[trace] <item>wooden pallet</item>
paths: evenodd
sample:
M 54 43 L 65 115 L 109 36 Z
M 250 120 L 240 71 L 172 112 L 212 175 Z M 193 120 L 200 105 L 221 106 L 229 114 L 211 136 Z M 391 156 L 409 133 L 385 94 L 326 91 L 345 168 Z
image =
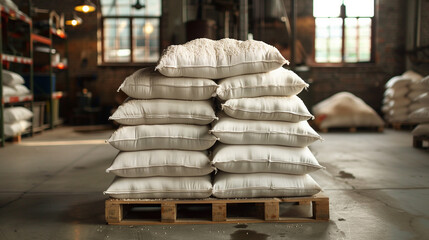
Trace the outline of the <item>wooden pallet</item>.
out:
M 352 133 L 357 132 L 382 132 L 384 131 L 384 127 L 382 126 L 378 126 L 380 127 L 351 127 L 333 128 L 320 128 L 319 131 L 324 133 L 331 132 L 348 132 Z
M 387 126 L 395 130 L 412 130 L 416 125 L 417 124 L 411 123 L 404 123 L 400 122 L 397 122 L 393 123 L 389 123 Z
M 413 136 L 413 147 L 417 148 L 421 148 L 421 149 L 425 148 L 429 148 L 429 136 Z M 424 147 L 424 142 L 426 142 L 428 146 L 426 147 Z
M 271 198 L 231 199 L 221 199 L 213 198 L 197 200 L 183 200 L 165 199 L 161 200 L 141 199 L 108 199 L 105 203 L 105 217 L 108 224 L 119 225 L 142 225 L 165 224 L 203 224 L 226 223 L 246 223 L 269 222 L 285 222 L 289 223 L 306 222 L 323 222 L 329 220 L 329 198 L 322 193 L 307 197 Z M 301 214 L 304 212 L 308 214 Z

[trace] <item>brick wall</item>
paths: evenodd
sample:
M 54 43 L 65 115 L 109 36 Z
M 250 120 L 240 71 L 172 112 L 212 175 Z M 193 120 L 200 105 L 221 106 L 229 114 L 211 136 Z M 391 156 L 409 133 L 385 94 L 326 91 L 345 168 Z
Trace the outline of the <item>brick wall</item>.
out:
M 394 76 L 405 72 L 405 42 L 407 14 L 407 1 L 399 0 L 376 0 L 377 4 L 376 9 L 377 13 L 376 32 L 377 37 L 376 46 L 376 63 L 359 67 L 310 67 L 310 71 L 297 71 L 310 85 L 308 92 L 303 92 L 302 96 L 309 107 L 318 102 L 340 91 L 349 91 L 361 98 L 376 110 L 380 109 L 384 83 Z M 143 66 L 98 66 L 96 61 L 97 25 L 98 21 L 96 14 L 83 15 L 84 24 L 75 29 L 68 28 L 70 52 L 69 56 L 71 83 L 73 87 L 72 95 L 83 87 L 87 87 L 94 94 L 101 106 L 107 109 L 117 106 L 124 96 L 115 91 L 124 79 L 124 78 Z M 163 5 L 163 12 L 161 32 L 162 37 L 161 42 L 163 48 L 170 44 L 183 43 L 185 30 L 181 10 L 181 1 L 172 1 L 164 0 Z M 310 57 L 312 55 L 314 32 L 312 25 L 312 0 L 301 0 L 297 2 L 299 28 L 297 29 L 298 37 Z M 422 0 L 422 44 L 428 44 L 429 0 Z M 429 73 L 427 64 L 412 65 L 413 69 L 425 75 Z M 44 8 L 43 4 L 52 3 L 55 1 L 47 1 L 37 0 L 35 5 Z M 75 1 L 65 0 L 63 4 L 73 5 Z M 285 1 L 286 7 L 290 6 L 290 1 Z M 61 6 L 61 9 L 70 9 L 70 7 Z

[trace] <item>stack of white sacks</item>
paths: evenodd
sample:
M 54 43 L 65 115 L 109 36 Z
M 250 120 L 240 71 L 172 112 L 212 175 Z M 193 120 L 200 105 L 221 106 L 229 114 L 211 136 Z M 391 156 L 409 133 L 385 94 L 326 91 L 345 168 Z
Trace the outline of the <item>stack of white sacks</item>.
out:
M 323 168 L 317 161 L 307 146 L 321 137 L 306 123 L 312 116 L 303 103 L 296 95 L 308 85 L 294 73 L 281 67 L 287 62 L 276 48 L 259 41 L 239 41 L 231 39 L 224 39 L 217 41 L 206 39 L 197 39 L 182 45 L 174 45 L 165 50 L 154 73 L 152 69 L 139 70 L 125 80 L 120 89 L 135 99 L 126 101 L 110 118 L 124 125 L 135 125 L 120 127 L 108 141 L 121 151 L 107 172 L 114 172 L 118 176 L 105 193 L 114 198 L 203 198 L 212 195 L 218 198 L 304 196 L 316 194 L 322 189 L 307 173 Z M 213 100 L 216 93 L 222 102 L 223 111 L 216 116 L 208 98 Z M 212 182 L 210 175 L 214 167 L 218 169 Z M 206 150 L 213 150 L 210 163 Z M 135 100 L 136 98 L 157 100 Z M 216 140 L 220 141 L 211 149 Z M 220 80 L 217 84 L 211 79 Z M 212 121 L 212 129 L 208 124 Z M 170 163 L 173 167 L 162 163 Z
M 409 121 L 412 123 L 418 124 L 411 133 L 415 136 L 429 136 L 429 76 L 424 77 L 426 78 L 420 77 L 422 78 L 417 78 L 412 82 L 412 87 L 417 89 L 421 93 L 413 98 L 411 106 L 412 110 L 409 116 Z
M 25 82 L 23 77 L 17 73 L 10 71 L 6 70 L 2 70 L 3 91 L 3 95 L 4 97 L 17 96 L 21 96 L 30 94 L 30 90 L 24 85 Z
M 30 127 L 31 127 L 31 123 L 29 120 L 33 117 L 33 113 L 25 107 L 10 107 L 5 109 L 3 114 L 4 116 L 4 133 L 6 137 L 11 137 L 19 135 Z M 10 71 L 6 70 L 2 70 L 3 97 L 21 96 L 30 94 L 30 90 L 24 85 L 25 82 L 22 76 L 17 73 Z
M 219 82 L 218 97 L 225 102 L 221 104 L 223 112 L 219 114 L 219 120 L 214 123 L 211 131 L 221 142 L 214 147 L 213 156 L 213 164 L 219 170 L 214 178 L 213 195 L 219 198 L 260 197 L 279 197 L 311 195 L 320 192 L 320 187 L 307 173 L 323 168 L 321 167 L 307 146 L 321 137 L 306 123 L 312 116 L 300 98 L 295 95 L 301 92 L 308 85 L 293 72 L 280 67 L 280 68 L 264 73 L 242 75 L 224 79 Z
M 392 78 L 385 84 L 386 89 L 384 95 L 382 111 L 384 112 L 385 116 L 385 120 L 390 123 L 411 123 L 409 116 L 410 113 L 422 107 L 424 105 L 419 102 L 414 100 L 419 96 L 427 91 L 422 87 L 420 83 L 422 76 L 417 73 L 413 71 L 407 71 L 403 74 Z
M 11 107 L 5 108 L 3 113 L 4 119 L 4 135 L 7 137 L 12 137 L 20 135 L 23 132 L 29 128 L 33 124 L 29 121 L 33 117 L 33 113 L 28 109 L 24 107 L 19 106 L 17 107 Z
M 210 100 L 216 89 L 216 83 L 211 80 L 202 78 L 170 78 L 162 76 L 152 68 L 144 68 L 129 76 L 119 88 L 131 98 L 124 102 L 114 113 L 110 118 L 123 125 L 114 133 L 108 141 L 112 146 L 120 150 L 111 166 L 107 171 L 115 174 L 117 177 L 105 193 L 115 198 L 205 198 L 211 195 L 212 186 L 210 174 L 214 169 L 211 165 L 207 150 L 215 143 L 216 139 L 213 135 L 209 134 L 209 125 L 216 117 Z

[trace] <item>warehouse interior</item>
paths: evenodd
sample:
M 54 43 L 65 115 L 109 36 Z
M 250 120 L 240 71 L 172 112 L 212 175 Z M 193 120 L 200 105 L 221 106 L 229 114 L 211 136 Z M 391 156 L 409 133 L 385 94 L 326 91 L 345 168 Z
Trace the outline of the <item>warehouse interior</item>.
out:
M 88 0 L 82 1 L 0 0 L 2 33 L 0 44 L 2 60 L 0 96 L 2 100 L 0 115 L 0 239 L 298 239 L 429 239 L 429 150 L 429 0 L 423 0 L 267 0 Z M 130 220 L 119 226 L 112 222 L 106 200 L 116 198 L 107 190 L 116 179 L 111 163 L 120 153 L 144 149 L 123 150 L 112 139 L 125 124 L 113 118 L 133 97 L 126 89 L 126 80 L 143 68 L 156 67 L 172 46 L 181 46 L 200 38 L 216 40 L 225 39 L 256 40 L 273 47 L 289 64 L 278 66 L 290 71 L 307 84 L 295 92 L 308 112 L 308 126 L 317 132 L 317 139 L 307 145 L 321 168 L 308 174 L 329 200 L 327 218 L 318 219 L 317 196 L 308 200 L 277 203 L 278 212 L 275 220 L 267 216 L 267 202 L 264 208 L 253 201 L 233 212 L 235 202 L 227 200 L 225 221 L 214 222 L 214 205 L 208 211 L 205 204 L 175 204 L 174 216 L 182 220 L 164 221 L 164 205 L 155 203 L 141 210 L 138 204 L 120 206 L 119 214 L 130 212 Z M 203 149 L 210 158 L 229 144 L 252 145 L 245 136 L 241 143 L 224 142 L 220 123 L 225 119 L 237 116 L 227 112 L 228 102 L 236 99 L 224 97 L 215 89 L 215 96 L 208 97 L 226 113 L 216 113 L 207 125 L 214 144 Z M 12 108 L 23 108 L 32 113 L 13 128 L 7 117 Z M 220 88 L 225 80 L 236 76 L 206 77 Z M 210 167 L 211 179 L 224 170 L 215 164 Z M 24 81 L 11 87 L 7 80 L 18 78 Z M 273 89 L 272 93 L 243 97 L 279 96 Z M 167 109 L 192 108 L 178 103 Z M 152 221 L 143 224 L 137 219 L 144 215 Z M 242 199 L 248 197 L 231 194 L 229 199 Z M 86 3 L 85 11 L 74 7 Z M 153 123 L 138 123 L 154 129 Z M 289 218 L 299 212 L 300 219 Z M 223 199 L 220 193 L 211 197 Z

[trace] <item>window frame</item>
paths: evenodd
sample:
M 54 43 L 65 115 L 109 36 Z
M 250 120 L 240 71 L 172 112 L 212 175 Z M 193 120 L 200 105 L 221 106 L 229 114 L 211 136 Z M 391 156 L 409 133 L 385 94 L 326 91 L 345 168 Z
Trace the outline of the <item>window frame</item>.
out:
M 158 45 L 159 47 L 158 52 L 160 56 L 162 52 L 161 45 L 162 33 L 161 28 L 162 30 L 162 0 L 161 1 L 161 16 L 143 16 L 121 15 L 107 16 L 103 16 L 100 9 L 99 16 L 99 23 L 100 29 L 99 27 L 100 35 L 99 42 L 100 50 L 101 54 L 99 54 L 98 66 L 124 66 L 122 65 L 131 66 L 139 66 L 152 65 L 156 63 L 156 61 L 147 61 L 135 62 L 133 54 L 134 49 L 133 26 L 133 19 L 158 19 L 159 23 L 158 30 L 159 34 L 158 39 Z M 124 62 L 105 62 L 105 43 L 104 39 L 105 35 L 104 30 L 104 19 L 127 19 L 130 25 L 129 30 L 130 54 L 130 61 Z
M 376 61 L 376 27 L 377 23 L 378 15 L 376 10 L 377 0 L 374 0 L 374 17 L 348 17 L 344 15 L 340 14 L 340 16 L 336 17 L 316 17 L 315 18 L 313 14 L 314 21 L 313 42 L 312 61 L 311 66 L 332 67 L 347 66 L 351 67 L 356 66 L 362 67 L 366 66 L 373 66 Z M 316 62 L 316 25 L 315 23 L 317 18 L 342 18 L 342 37 L 341 58 L 341 62 Z M 357 19 L 362 18 L 371 18 L 371 37 L 370 41 L 371 45 L 370 54 L 370 61 L 354 62 L 346 62 L 345 59 L 345 19 L 349 18 Z

